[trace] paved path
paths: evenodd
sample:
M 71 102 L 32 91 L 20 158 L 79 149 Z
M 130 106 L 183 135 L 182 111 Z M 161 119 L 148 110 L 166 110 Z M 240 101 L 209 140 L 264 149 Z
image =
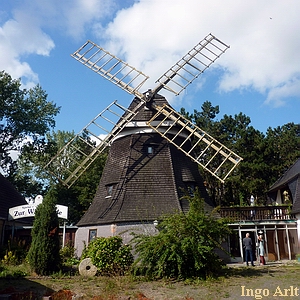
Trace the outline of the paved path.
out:
M 289 265 L 298 264 L 300 263 L 295 260 L 283 260 L 279 261 L 276 261 L 266 262 L 266 264 L 265 266 L 272 266 Z M 246 263 L 238 263 L 234 262 L 236 263 L 228 263 L 227 266 L 230 267 L 235 268 L 242 267 L 246 267 Z M 255 266 L 264 267 L 264 266 L 262 266 L 256 261 L 254 262 Z

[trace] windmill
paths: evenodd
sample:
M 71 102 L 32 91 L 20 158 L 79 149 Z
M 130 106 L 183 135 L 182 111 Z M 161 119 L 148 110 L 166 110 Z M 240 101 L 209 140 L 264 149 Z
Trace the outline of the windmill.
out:
M 210 33 L 157 80 L 154 88 L 141 93 L 141 88 L 149 77 L 89 40 L 70 56 L 135 97 L 127 109 L 115 101 L 101 112 L 77 135 L 59 151 L 46 166 L 52 174 L 69 187 L 80 177 L 106 148 L 110 147 L 109 154 L 95 198 L 91 206 L 78 225 L 87 227 L 98 224 L 113 224 L 117 222 L 136 222 L 140 220 L 156 220 L 161 213 L 176 210 L 186 211 L 188 205 L 180 201 L 180 190 L 185 189 L 193 190 L 197 185 L 205 193 L 203 182 L 198 170 L 199 166 L 223 182 L 243 159 L 173 109 L 159 92 L 165 90 L 178 95 L 230 47 Z M 90 150 L 85 152 L 78 145 L 85 142 Z M 207 196 L 207 206 L 213 206 Z

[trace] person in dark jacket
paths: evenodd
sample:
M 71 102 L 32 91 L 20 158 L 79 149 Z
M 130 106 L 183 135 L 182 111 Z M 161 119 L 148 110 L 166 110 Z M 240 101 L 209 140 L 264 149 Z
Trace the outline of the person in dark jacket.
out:
M 247 267 L 249 264 L 249 258 L 250 256 L 251 265 L 254 266 L 253 259 L 252 241 L 252 240 L 249 233 L 246 233 L 246 237 L 243 240 L 243 244 L 245 249 L 246 263 Z

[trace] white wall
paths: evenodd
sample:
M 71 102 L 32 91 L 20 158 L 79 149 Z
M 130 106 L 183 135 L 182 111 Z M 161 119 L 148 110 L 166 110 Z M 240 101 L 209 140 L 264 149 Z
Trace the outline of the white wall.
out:
M 75 244 L 76 254 L 79 258 L 82 254 L 82 252 L 85 246 L 87 246 L 89 241 L 89 234 L 90 230 L 92 230 L 96 229 L 97 231 L 97 237 L 105 237 L 112 236 L 111 231 L 111 226 L 109 225 L 104 225 L 100 226 L 82 227 L 78 227 L 78 228 L 75 235 Z
M 131 232 L 149 234 L 155 234 L 157 231 L 153 223 L 138 223 L 132 224 L 129 223 L 125 224 L 118 224 L 102 225 L 86 227 L 78 227 L 75 237 L 75 242 L 76 256 L 80 257 L 85 246 L 88 245 L 89 239 L 89 234 L 90 230 L 97 230 L 97 237 L 106 237 L 118 235 L 122 237 L 124 244 L 128 244 L 132 238 Z

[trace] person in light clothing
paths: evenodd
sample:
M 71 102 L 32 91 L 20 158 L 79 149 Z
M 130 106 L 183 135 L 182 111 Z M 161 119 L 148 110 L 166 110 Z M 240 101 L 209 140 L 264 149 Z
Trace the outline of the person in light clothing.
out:
M 258 246 L 260 259 L 260 263 L 261 265 L 265 265 L 266 264 L 264 256 L 265 251 L 264 248 L 264 242 L 263 235 L 259 235 L 258 238 L 258 244 L 259 244 Z

